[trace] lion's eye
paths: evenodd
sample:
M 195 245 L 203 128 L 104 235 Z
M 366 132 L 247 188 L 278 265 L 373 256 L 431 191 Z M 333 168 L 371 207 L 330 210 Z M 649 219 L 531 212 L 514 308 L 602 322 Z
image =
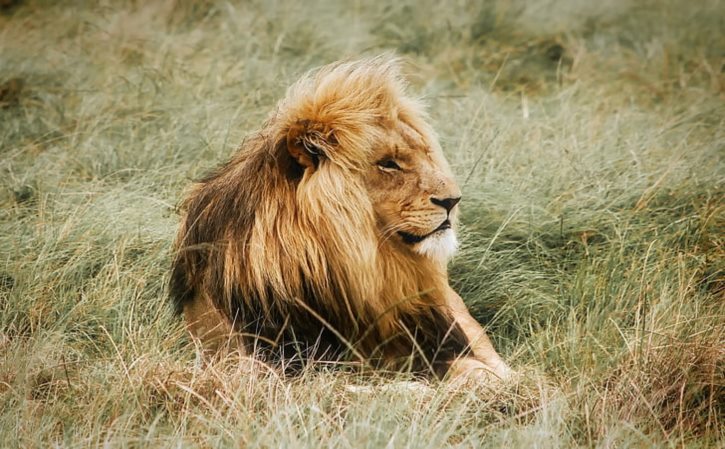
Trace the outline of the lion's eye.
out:
M 377 165 L 381 168 L 385 170 L 401 170 L 401 167 L 392 159 L 386 159 L 379 161 Z

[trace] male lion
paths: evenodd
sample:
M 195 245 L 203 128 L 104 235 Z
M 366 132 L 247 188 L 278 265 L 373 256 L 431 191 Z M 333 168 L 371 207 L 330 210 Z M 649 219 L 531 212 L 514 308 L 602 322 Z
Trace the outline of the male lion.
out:
M 357 360 L 379 367 L 443 376 L 490 372 L 503 378 L 511 371 L 495 351 L 486 334 L 448 283 L 446 264 L 457 247 L 455 228 L 461 194 L 420 105 L 406 94 L 396 61 L 388 56 L 329 65 L 307 75 L 293 85 L 260 130 L 245 140 L 232 159 L 195 185 L 183 204 L 185 215 L 175 244 L 177 251 L 170 284 L 173 299 L 186 318 L 190 333 L 206 350 L 217 351 L 222 345 L 251 353 L 264 360 L 289 362 L 304 360 Z

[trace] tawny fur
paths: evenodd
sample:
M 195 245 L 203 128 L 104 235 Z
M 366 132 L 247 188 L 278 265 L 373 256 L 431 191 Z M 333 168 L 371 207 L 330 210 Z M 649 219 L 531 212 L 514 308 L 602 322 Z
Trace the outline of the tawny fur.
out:
M 334 64 L 312 72 L 293 85 L 260 130 L 246 139 L 231 160 L 194 186 L 182 205 L 185 215 L 178 233 L 171 285 L 172 296 L 186 316 L 190 331 L 208 350 L 231 344 L 269 360 L 304 359 L 332 360 L 355 359 L 379 366 L 445 375 L 457 359 L 467 359 L 460 366 L 472 366 L 503 375 L 508 369 L 448 284 L 446 264 L 457 243 L 453 229 L 435 231 L 444 220 L 455 227 L 457 210 L 440 207 L 438 199 L 461 197 L 436 138 L 419 104 L 408 96 L 395 59 L 383 57 Z

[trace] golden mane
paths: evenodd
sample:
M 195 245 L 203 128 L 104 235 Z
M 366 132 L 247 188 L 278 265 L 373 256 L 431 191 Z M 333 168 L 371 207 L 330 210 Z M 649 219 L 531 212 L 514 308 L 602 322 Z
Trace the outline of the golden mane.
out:
M 448 287 L 445 262 L 415 256 L 400 251 L 380 237 L 372 205 L 361 174 L 373 148 L 385 141 L 385 127 L 399 116 L 433 138 L 420 107 L 408 96 L 395 59 L 380 57 L 361 61 L 337 63 L 310 73 L 293 85 L 260 130 L 245 140 L 232 159 L 195 185 L 183 203 L 184 216 L 175 245 L 177 250 L 170 286 L 173 299 L 180 310 L 193 310 L 191 320 L 206 308 L 213 308 L 224 332 L 241 336 L 245 350 L 260 351 L 266 359 L 286 359 L 297 356 L 314 359 L 360 358 L 384 366 L 445 373 L 452 360 L 468 351 L 469 341 L 445 305 L 441 292 Z M 313 174 L 295 159 L 295 151 L 301 151 L 316 168 Z

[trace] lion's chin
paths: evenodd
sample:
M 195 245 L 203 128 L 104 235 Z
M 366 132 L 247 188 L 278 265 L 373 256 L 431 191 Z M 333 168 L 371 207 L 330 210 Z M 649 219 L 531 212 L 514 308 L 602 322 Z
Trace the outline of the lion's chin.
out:
M 454 255 L 458 247 L 458 241 L 454 232 L 452 229 L 445 229 L 429 236 L 422 241 L 416 244 L 413 249 L 420 254 L 435 260 L 442 260 L 446 261 Z

